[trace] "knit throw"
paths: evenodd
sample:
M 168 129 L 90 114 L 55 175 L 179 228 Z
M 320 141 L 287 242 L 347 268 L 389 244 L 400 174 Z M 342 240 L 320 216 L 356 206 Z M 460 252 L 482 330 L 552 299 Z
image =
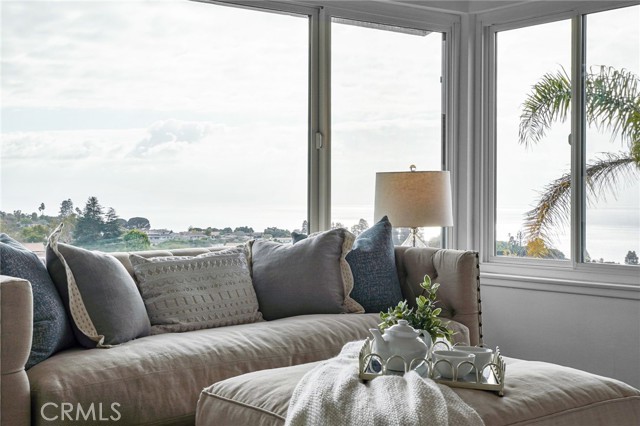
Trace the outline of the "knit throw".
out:
M 447 426 L 480 426 L 485 425 L 478 414 L 447 386 L 441 385 L 412 371 L 402 376 L 382 376 L 364 383 L 358 376 L 358 355 L 363 341 L 346 343 L 339 355 L 320 364 L 304 376 L 295 389 L 289 405 L 285 426 L 377 425 L 402 426 L 420 425 Z

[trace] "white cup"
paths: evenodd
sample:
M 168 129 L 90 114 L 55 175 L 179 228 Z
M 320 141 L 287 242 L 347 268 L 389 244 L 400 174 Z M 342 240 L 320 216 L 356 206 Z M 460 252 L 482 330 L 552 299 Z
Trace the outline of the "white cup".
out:
M 491 363 L 493 359 L 493 351 L 489 348 L 478 347 L 472 346 L 454 346 L 452 351 L 457 351 L 466 353 L 470 353 L 475 355 L 474 365 L 475 369 L 482 373 L 483 369 L 486 365 Z
M 460 351 L 436 350 L 432 354 L 435 370 L 444 378 L 451 379 L 454 375 L 454 370 L 457 370 L 457 378 L 459 379 L 470 373 L 474 366 L 475 354 Z

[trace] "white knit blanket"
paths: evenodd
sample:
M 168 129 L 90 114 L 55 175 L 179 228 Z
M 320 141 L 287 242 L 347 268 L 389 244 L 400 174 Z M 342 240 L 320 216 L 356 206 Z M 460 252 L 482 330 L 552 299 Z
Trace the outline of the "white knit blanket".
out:
M 319 365 L 305 375 L 298 384 L 290 401 L 285 426 L 379 425 L 400 426 L 422 425 L 447 426 L 480 426 L 485 425 L 478 414 L 450 389 L 431 380 L 420 377 L 416 372 L 410 372 L 402 376 L 383 376 L 367 382 L 360 380 L 358 376 L 358 355 L 363 341 L 347 343 L 337 357 L 328 360 Z

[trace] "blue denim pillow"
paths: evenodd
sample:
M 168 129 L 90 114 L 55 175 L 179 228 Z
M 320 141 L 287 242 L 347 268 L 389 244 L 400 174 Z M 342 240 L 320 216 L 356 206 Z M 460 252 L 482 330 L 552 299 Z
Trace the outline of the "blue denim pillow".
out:
M 44 264 L 35 254 L 4 233 L 0 235 L 0 270 L 3 275 L 7 275 L 28 280 L 31 284 L 33 297 L 33 338 L 31 350 L 26 366 L 27 369 L 44 360 L 58 351 L 76 345 L 70 323 L 60 296 Z
M 294 244 L 303 240 L 307 238 L 308 236 L 308 235 L 301 233 L 300 233 L 293 231 L 292 233 L 291 231 L 292 244 Z
M 375 312 L 386 311 L 390 307 L 397 305 L 403 299 L 395 261 L 395 251 L 392 236 L 392 226 L 386 215 L 377 223 L 357 236 L 352 249 L 347 255 L 346 259 L 350 266 L 354 277 L 354 286 L 351 297 L 363 306 L 366 312 Z

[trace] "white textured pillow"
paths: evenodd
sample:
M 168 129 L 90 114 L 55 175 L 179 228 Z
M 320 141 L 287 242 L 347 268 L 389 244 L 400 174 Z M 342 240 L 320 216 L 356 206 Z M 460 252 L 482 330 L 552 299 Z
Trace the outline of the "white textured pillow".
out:
M 263 315 L 259 312 L 257 298 L 252 283 L 245 254 L 240 250 L 233 250 L 208 253 L 194 257 L 157 257 L 148 259 L 134 254 L 129 255 L 135 275 L 151 324 L 151 333 L 180 332 L 261 321 Z

